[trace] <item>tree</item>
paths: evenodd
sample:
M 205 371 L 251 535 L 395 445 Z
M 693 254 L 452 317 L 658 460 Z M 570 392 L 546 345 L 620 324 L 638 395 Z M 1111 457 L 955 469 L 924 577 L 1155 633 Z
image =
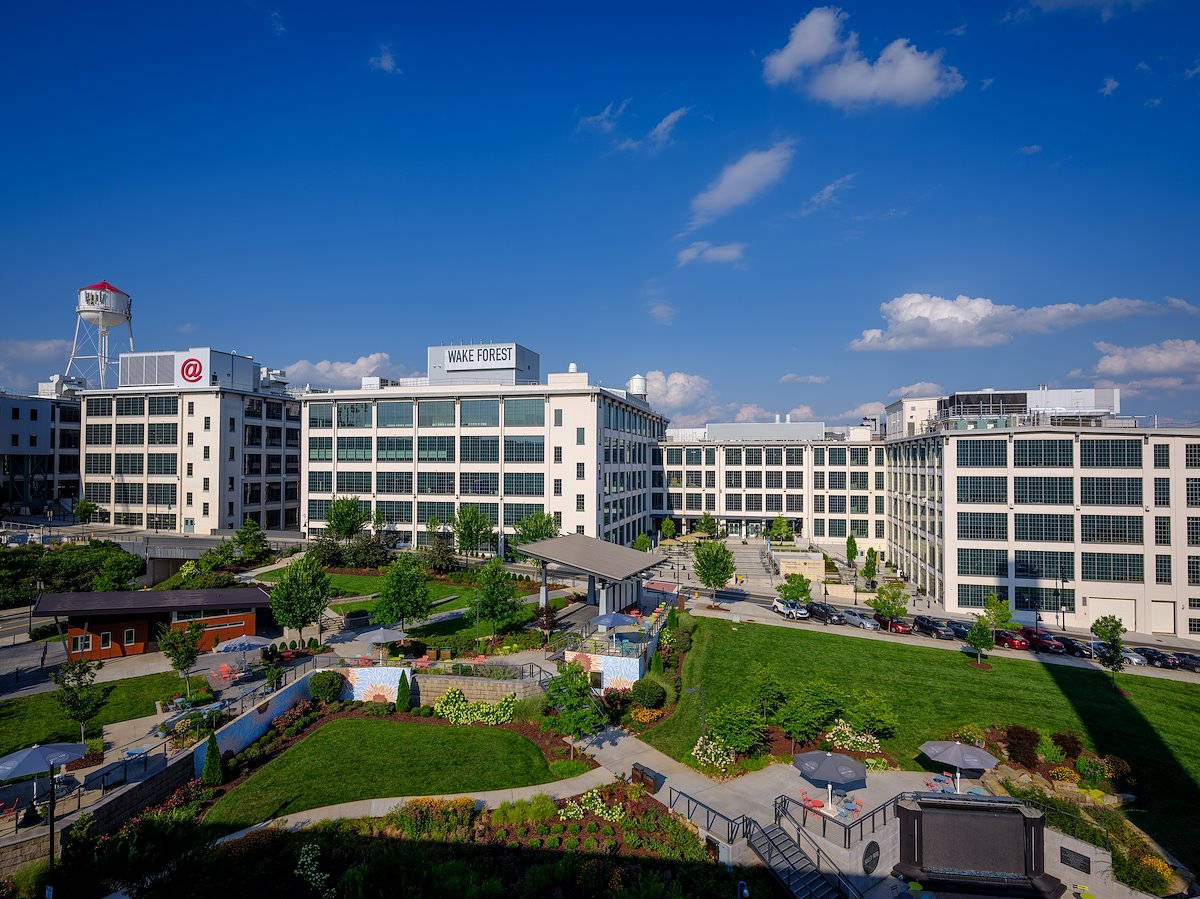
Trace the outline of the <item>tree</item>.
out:
M 218 570 L 230 567 L 234 560 L 234 541 L 223 538 L 217 545 L 210 548 L 203 553 L 197 561 L 197 566 L 202 574 L 209 574 Z
M 994 648 L 994 632 L 985 615 L 976 615 L 965 636 L 965 643 L 976 651 L 977 662 L 981 662 L 983 653 L 989 651 Z
M 778 516 L 774 518 L 770 527 L 770 533 L 772 537 L 778 540 L 783 540 L 788 539 L 791 535 L 790 528 L 787 519 L 782 516 Z
M 491 622 L 493 639 L 495 638 L 498 624 L 513 618 L 520 606 L 515 586 L 512 582 L 500 558 L 493 558 L 481 567 L 477 582 L 478 590 L 475 601 L 475 607 L 478 617 Z
M 856 567 L 856 561 L 858 554 L 858 550 L 856 540 L 854 534 L 849 534 L 846 539 L 846 556 L 848 565 L 852 567 Z
M 77 522 L 82 525 L 86 524 L 99 509 L 98 505 L 94 502 L 86 499 L 82 499 L 75 502 L 72 509 L 73 514 Z
M 512 542 L 517 545 L 532 543 L 553 538 L 559 535 L 559 529 L 551 514 L 544 512 L 536 512 L 518 521 L 514 527 L 515 533 Z M 542 565 L 541 560 L 531 560 L 536 568 L 540 569 Z
M 577 738 L 590 734 L 604 725 L 606 718 L 594 702 L 588 674 L 578 662 L 572 662 L 565 667 L 560 675 L 547 682 L 545 698 L 546 704 L 558 710 L 557 727 L 560 733 Z
M 817 680 L 803 686 L 776 711 L 774 721 L 792 741 L 792 749 L 794 753 L 796 742 L 807 743 L 814 740 L 828 728 L 841 712 L 843 704 L 837 697 L 843 693 L 828 682 Z
M 302 639 L 304 627 L 319 622 L 330 597 L 330 578 L 316 559 L 310 558 L 306 555 L 291 562 L 285 569 L 270 593 L 270 605 L 276 622 L 285 628 L 293 628 L 300 632 Z M 321 629 L 319 625 L 317 634 L 320 639 Z
M 209 735 L 205 749 L 205 758 L 202 770 L 201 781 L 208 786 L 220 786 L 224 780 L 224 774 L 220 752 L 214 732 Z
M 118 555 L 112 555 L 105 561 L 93 581 L 91 589 L 95 592 L 107 592 L 126 591 L 131 589 L 131 580 L 145 572 L 145 562 L 141 557 L 126 553 Z
M 239 551 L 239 556 L 242 561 L 252 563 L 266 557 L 271 551 L 262 529 L 258 522 L 251 518 L 246 518 L 241 526 L 234 535 L 233 541 Z
M 419 558 L 411 553 L 402 553 L 388 568 L 379 592 L 378 599 L 371 613 L 371 622 L 379 624 L 390 625 L 399 621 L 403 630 L 408 620 L 419 620 L 428 617 L 432 608 L 429 584 L 429 576 Z
M 878 557 L 875 549 L 872 547 L 867 550 L 862 570 L 862 574 L 865 579 L 869 581 L 875 579 L 877 574 Z
M 765 725 L 785 701 L 786 693 L 773 666 L 766 665 L 761 662 L 755 662 L 747 675 L 746 682 L 754 706 L 761 714 L 762 721 Z
M 676 526 L 672 518 L 665 518 L 661 524 L 660 529 L 663 539 L 670 540 L 674 538 L 676 533 Z
M 550 636 L 556 626 L 558 611 L 549 603 L 543 606 L 541 605 L 535 608 L 534 617 L 534 623 L 537 628 L 543 631 L 547 642 L 549 642 Z
M 85 741 L 85 725 L 98 715 L 108 700 L 108 691 L 95 685 L 95 677 L 104 664 L 99 661 L 81 658 L 65 662 L 53 675 L 53 680 L 58 689 L 54 695 L 67 718 L 80 726 L 81 742 Z
M 734 574 L 735 566 L 733 555 L 723 542 L 715 541 L 705 541 L 694 545 L 693 551 L 693 566 L 696 576 L 702 584 L 712 590 L 714 605 L 716 602 L 716 591 L 724 586 Z
M 327 533 L 339 540 L 347 541 L 361 533 L 372 516 L 358 496 L 333 497 L 326 514 Z
M 649 552 L 651 548 L 651 542 L 650 538 L 647 534 L 643 533 L 636 537 L 632 544 L 632 548 L 641 552 Z
M 440 517 L 435 514 L 430 514 L 427 519 L 426 524 L 426 529 L 432 543 L 436 541 L 441 531 L 441 522 Z
M 1013 618 L 1011 608 L 1006 600 L 1001 599 L 995 592 L 985 594 L 985 608 L 983 616 L 992 630 L 1005 629 L 1015 626 L 1016 622 Z
M 717 523 L 713 517 L 708 512 L 704 512 L 700 519 L 695 523 L 694 530 L 697 532 L 707 534 L 711 537 L 715 537 L 718 531 Z
M 482 545 L 489 545 L 493 526 L 477 505 L 463 503 L 459 508 L 458 512 L 451 520 L 451 526 L 455 536 L 458 550 L 464 553 L 476 553 Z
M 185 681 L 186 694 L 190 699 L 190 681 L 187 675 L 195 665 L 199 654 L 199 643 L 205 631 L 205 626 L 201 621 L 193 620 L 180 628 L 172 628 L 167 622 L 160 625 L 157 638 L 159 648 L 168 659 L 173 669 L 180 673 Z
M 1115 677 L 1117 673 L 1123 670 L 1125 662 L 1123 639 L 1127 629 L 1116 615 L 1106 615 L 1092 622 L 1091 631 L 1096 637 L 1099 644 L 1095 647 L 1095 657 L 1100 664 L 1111 672 L 1113 690 L 1117 689 Z
M 888 622 L 888 630 L 892 629 L 890 623 L 894 619 L 902 619 L 907 612 L 907 597 L 902 583 L 895 581 L 891 581 L 881 586 L 874 596 L 868 599 L 865 604 L 876 611 L 883 618 Z
M 782 599 L 794 601 L 801 604 L 806 604 L 812 601 L 811 588 L 811 580 L 799 573 L 789 573 L 783 582 L 776 586 L 776 590 Z
M 461 566 L 454 552 L 452 540 L 444 535 L 431 535 L 431 541 L 423 548 L 422 555 L 425 567 L 434 574 L 443 574 L 455 570 Z

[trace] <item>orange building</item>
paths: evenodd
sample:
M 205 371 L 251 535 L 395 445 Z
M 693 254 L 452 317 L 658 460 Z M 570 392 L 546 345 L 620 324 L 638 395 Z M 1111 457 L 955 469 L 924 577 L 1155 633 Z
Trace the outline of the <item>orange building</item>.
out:
M 157 651 L 156 636 L 161 626 L 181 627 L 196 619 L 206 626 L 200 644 L 201 650 L 210 650 L 218 643 L 244 634 L 254 635 L 264 619 L 270 619 L 268 593 L 256 587 L 205 590 L 94 592 L 43 594 L 35 603 L 34 616 L 53 617 L 61 632 L 66 632 L 68 656 L 73 660 L 80 658 L 102 660 Z

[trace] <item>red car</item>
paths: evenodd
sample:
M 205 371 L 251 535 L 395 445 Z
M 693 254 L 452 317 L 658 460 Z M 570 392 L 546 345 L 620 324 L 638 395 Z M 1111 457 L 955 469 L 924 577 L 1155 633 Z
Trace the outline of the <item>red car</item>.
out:
M 996 630 L 994 633 L 994 640 L 997 646 L 1012 649 L 1023 650 L 1028 649 L 1030 644 L 1025 638 L 1014 632 L 1003 630 Z
M 1021 628 L 1019 632 L 1021 636 L 1025 637 L 1033 651 L 1060 654 L 1065 653 L 1065 647 L 1049 632 L 1033 627 L 1026 626 Z
M 913 632 L 912 627 L 906 620 L 897 618 L 888 620 L 878 613 L 876 613 L 872 616 L 882 629 L 896 633 L 905 634 L 910 634 Z

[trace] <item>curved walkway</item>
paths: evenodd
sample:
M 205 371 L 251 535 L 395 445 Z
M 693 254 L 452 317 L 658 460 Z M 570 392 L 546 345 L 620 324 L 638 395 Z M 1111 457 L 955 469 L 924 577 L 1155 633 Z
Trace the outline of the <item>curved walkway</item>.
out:
M 536 785 L 471 793 L 456 793 L 427 796 L 413 796 L 367 799 L 348 802 L 306 810 L 277 818 L 243 829 L 220 839 L 219 843 L 235 840 L 249 833 L 268 827 L 296 830 L 308 827 L 320 821 L 344 818 L 384 817 L 398 805 L 414 799 L 425 798 L 444 800 L 463 798 L 474 799 L 478 808 L 492 808 L 503 802 L 529 799 L 538 794 L 546 794 L 555 799 L 570 797 L 615 780 L 614 774 L 602 766 L 575 777 Z

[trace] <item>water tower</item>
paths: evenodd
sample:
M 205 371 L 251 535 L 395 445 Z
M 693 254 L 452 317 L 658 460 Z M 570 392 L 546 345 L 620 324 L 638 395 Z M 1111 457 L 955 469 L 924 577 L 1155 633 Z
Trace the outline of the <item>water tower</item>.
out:
M 128 295 L 108 282 L 103 281 L 79 289 L 76 312 L 77 318 L 74 339 L 66 371 L 67 376 L 75 375 L 89 380 L 97 374 L 100 389 L 107 387 L 107 369 L 117 361 L 109 357 L 109 330 L 115 327 L 127 326 L 129 334 L 129 350 L 133 352 L 132 317 L 132 301 Z

